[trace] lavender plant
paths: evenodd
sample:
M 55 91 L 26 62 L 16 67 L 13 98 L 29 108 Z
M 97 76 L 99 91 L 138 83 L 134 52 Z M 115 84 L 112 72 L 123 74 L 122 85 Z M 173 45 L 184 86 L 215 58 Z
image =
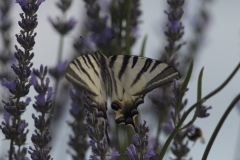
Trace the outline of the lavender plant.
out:
M 76 24 L 76 20 L 74 18 L 70 18 L 68 21 L 66 18 L 66 14 L 70 7 L 71 7 L 72 1 L 73 0 L 59 0 L 56 4 L 57 8 L 62 12 L 62 15 L 57 17 L 54 19 L 50 17 L 48 18 L 50 23 L 56 31 L 60 36 L 59 44 L 57 62 L 55 67 L 50 68 L 50 73 L 54 79 L 55 81 L 55 87 L 54 85 L 55 90 L 55 94 L 53 102 L 54 105 L 59 106 L 57 107 L 58 109 L 57 110 L 53 109 L 51 113 L 57 112 L 54 117 L 57 121 L 59 118 L 59 114 L 60 116 L 63 111 L 63 110 L 66 100 L 67 94 L 63 95 L 64 94 L 57 94 L 63 92 L 61 91 L 68 88 L 66 84 L 62 84 L 61 86 L 59 84 L 61 80 L 64 75 L 66 66 L 66 61 L 62 60 L 64 37 L 74 28 Z M 63 101 L 58 101 L 54 99 L 60 99 Z M 64 86 L 64 87 L 60 87 L 62 86 Z
M 11 80 L 13 79 L 12 74 L 13 76 L 13 73 L 9 66 L 13 61 L 14 57 L 13 56 L 13 52 L 10 46 L 11 46 L 11 42 L 10 33 L 12 24 L 11 20 L 9 16 L 11 12 L 11 8 L 13 3 L 11 0 L 4 0 L 0 2 L 0 15 L 1 19 L 0 24 L 1 43 L 0 52 L 0 69 L 1 67 L 0 74 L 0 79 L 5 78 L 10 81 Z M 10 95 L 4 94 L 3 95 L 1 91 L 0 94 L 1 96 L 2 94 L 4 99 Z M 2 109 L 1 103 L 0 105 L 0 112 L 4 111 Z
M 166 151 L 170 148 L 174 159 L 187 159 L 191 150 L 189 146 L 190 141 L 195 141 L 201 136 L 200 129 L 195 124 L 196 119 L 201 118 L 207 118 L 210 114 L 211 108 L 204 104 L 208 99 L 212 97 L 225 87 L 237 72 L 240 67 L 239 63 L 227 79 L 217 88 L 205 96 L 202 96 L 202 86 L 203 68 L 200 72 L 198 82 L 197 97 L 197 101 L 187 109 L 188 101 L 185 97 L 188 93 L 188 84 L 191 79 L 193 67 L 193 60 L 188 67 L 183 67 L 186 73 L 181 82 L 175 82 L 171 85 L 165 86 L 157 89 L 150 93 L 149 97 L 154 107 L 154 113 L 150 112 L 143 113 L 159 118 L 155 121 L 144 121 L 143 124 L 136 125 L 135 130 L 129 127 L 119 126 L 115 126 L 112 113 L 105 114 L 98 108 L 98 104 L 85 97 L 84 91 L 75 90 L 71 90 L 69 96 L 71 100 L 70 114 L 73 118 L 67 122 L 72 131 L 67 144 L 71 147 L 68 151 L 72 159 L 76 160 L 85 159 L 100 160 L 111 159 L 160 160 L 168 156 Z M 23 49 L 16 48 L 14 55 L 18 62 L 11 66 L 15 74 L 15 80 L 13 81 L 3 78 L 1 84 L 8 89 L 11 95 L 8 100 L 3 100 L 4 108 L 5 112 L 3 116 L 3 121 L 0 127 L 5 138 L 10 141 L 10 148 L 6 158 L 11 159 L 27 159 L 27 152 L 32 159 L 52 159 L 50 153 L 51 148 L 49 144 L 52 138 L 48 129 L 52 116 L 60 118 L 63 117 L 52 110 L 53 104 L 59 108 L 54 111 L 60 111 L 59 106 L 66 106 L 66 95 L 69 84 L 60 82 L 63 77 L 67 63 L 62 57 L 63 51 L 64 38 L 74 27 L 76 23 L 75 19 L 65 20 L 66 14 L 72 4 L 72 0 L 58 0 L 57 7 L 62 11 L 62 17 L 54 19 L 50 18 L 50 22 L 60 36 L 59 52 L 56 66 L 50 69 L 49 71 L 55 81 L 55 94 L 62 93 L 63 97 L 55 95 L 54 101 L 50 100 L 53 96 L 53 89 L 49 86 L 50 80 L 47 76 L 47 67 L 40 66 L 40 70 L 35 70 L 31 71 L 33 54 L 32 50 L 35 44 L 34 40 L 36 35 L 34 31 L 37 25 L 37 17 L 36 13 L 40 5 L 45 0 L 15 0 L 21 7 L 24 13 L 20 14 L 21 20 L 18 25 L 23 29 L 16 36 L 18 42 Z M 131 54 L 131 50 L 134 44 L 139 38 L 139 26 L 140 22 L 139 18 L 142 13 L 139 0 L 131 0 L 133 1 L 121 0 L 103 1 L 97 0 L 84 0 L 86 11 L 85 26 L 79 36 L 83 34 L 88 42 L 92 43 L 108 56 L 115 54 Z M 165 12 L 168 18 L 165 34 L 167 41 L 164 52 L 160 56 L 161 61 L 168 63 L 178 69 L 185 63 L 180 52 L 185 43 L 182 39 L 184 35 L 184 25 L 182 22 L 182 17 L 184 13 L 184 0 L 167 0 L 168 6 Z M 35 131 L 31 137 L 34 147 L 25 148 L 28 132 L 27 128 L 28 124 L 22 117 L 31 100 L 28 95 L 31 84 L 38 94 L 35 98 L 33 106 L 40 115 L 31 114 L 35 124 Z M 229 106 L 220 121 L 208 144 L 204 153 L 202 159 L 206 159 L 213 143 L 224 121 L 233 107 L 240 98 L 239 93 Z M 91 54 L 89 47 L 85 42 L 78 38 L 74 46 L 79 55 L 87 54 Z M 7 13 L 10 3 L 4 0 L 1 4 L 5 5 L 4 9 L 0 8 L 3 14 Z M 163 130 L 168 136 L 165 143 L 158 137 L 163 135 Z M 208 14 L 203 9 L 202 22 L 207 21 Z M 199 39 L 189 41 L 193 46 L 198 44 Z M 144 47 L 146 43 L 146 38 L 144 38 L 141 55 L 144 55 Z M 186 118 L 194 111 L 193 117 L 187 123 Z M 1 24 L 6 27 L 9 21 L 1 21 Z M 87 157 L 87 151 L 90 146 L 91 150 L 90 157 Z M 198 39 L 205 32 L 198 31 Z M 151 145 L 150 139 L 154 139 L 156 145 Z M 194 46 L 190 52 L 195 52 L 198 50 Z M 200 30 L 206 26 L 194 26 Z M 11 56 L 6 58 L 9 64 Z M 57 132 L 54 133 L 53 138 L 57 137 Z M 156 134 L 153 133 L 155 127 L 157 130 Z M 9 50 L 5 48 L 4 53 Z M 3 30 L 4 34 L 8 32 Z M 192 54 L 190 57 L 195 58 Z M 53 145 L 53 149 L 57 148 Z
M 134 159 L 138 160 L 147 159 L 153 158 L 155 154 L 152 148 L 147 148 L 148 146 L 148 135 L 149 129 L 146 125 L 146 121 L 145 120 L 143 124 L 142 125 L 141 123 L 139 127 L 136 127 L 136 133 L 133 137 L 133 144 L 130 145 L 127 149 L 125 153 L 129 158 L 130 159 Z
M 0 127 L 6 139 L 10 140 L 10 145 L 8 158 L 9 160 L 16 159 L 26 159 L 27 148 L 24 145 L 26 141 L 26 136 L 28 132 L 27 128 L 28 124 L 21 116 L 25 111 L 27 107 L 31 100 L 28 96 L 24 101 L 23 98 L 28 95 L 31 84 L 28 79 L 31 74 L 31 68 L 33 64 L 31 61 L 34 56 L 34 52 L 31 52 L 35 44 L 35 39 L 36 33 L 33 32 L 37 25 L 37 17 L 36 13 L 39 7 L 43 0 L 34 1 L 20 0 L 15 1 L 20 5 L 24 13 L 21 13 L 20 16 L 22 20 L 18 23 L 21 28 L 20 34 L 16 34 L 16 38 L 18 43 L 23 47 L 23 50 L 18 48 L 17 45 L 15 47 L 16 51 L 14 55 L 17 60 L 18 64 L 12 64 L 11 67 L 15 74 L 15 80 L 9 83 L 6 78 L 3 78 L 1 84 L 8 89 L 11 94 L 8 101 L 3 100 L 5 112 L 5 121 L 2 122 L 3 126 Z
M 72 159 L 76 160 L 80 159 L 84 159 L 86 155 L 87 147 L 88 149 L 89 145 L 87 141 L 87 132 L 88 128 L 87 124 L 83 123 L 86 118 L 86 110 L 84 106 L 84 97 L 83 93 L 77 90 L 73 91 L 73 90 L 70 91 L 70 95 L 71 101 L 72 99 L 70 113 L 74 119 L 74 121 L 68 123 L 71 128 L 74 134 L 70 135 L 69 146 L 73 149 L 75 153 L 70 153 L 72 157 Z
M 11 40 L 9 35 L 10 33 L 12 23 L 10 18 L 9 16 L 11 9 L 12 3 L 14 3 L 10 0 L 10 1 L 5 0 L 0 2 L 0 14 L 1 18 L 0 27 L 0 32 L 2 36 L 1 37 L 2 41 L 2 45 L 0 55 L 1 64 L 1 68 L 0 79 L 5 78 L 9 79 L 11 75 L 12 74 L 7 74 L 9 73 L 8 64 L 12 62 L 11 61 L 13 58 L 13 54 L 11 50 Z
M 50 80 L 47 76 L 46 78 L 47 71 L 47 67 L 43 67 L 41 64 L 40 69 L 40 70 L 33 69 L 33 72 L 31 76 L 30 82 L 34 87 L 35 91 L 39 94 L 35 97 L 36 100 L 33 106 L 36 111 L 41 113 L 42 114 L 37 117 L 36 118 L 35 114 L 32 114 L 32 118 L 34 119 L 34 124 L 36 128 L 34 132 L 36 132 L 32 135 L 31 139 L 34 145 L 34 148 L 30 147 L 29 146 L 30 151 L 28 152 L 31 156 L 31 159 L 35 160 L 44 159 L 49 160 L 53 160 L 49 154 L 49 153 L 52 148 L 48 146 L 48 143 L 52 140 L 48 127 L 50 123 L 52 116 L 47 116 L 52 108 L 52 101 L 51 99 L 53 95 L 53 91 L 52 87 L 49 87 Z M 39 79 L 40 83 L 39 85 L 38 79 Z

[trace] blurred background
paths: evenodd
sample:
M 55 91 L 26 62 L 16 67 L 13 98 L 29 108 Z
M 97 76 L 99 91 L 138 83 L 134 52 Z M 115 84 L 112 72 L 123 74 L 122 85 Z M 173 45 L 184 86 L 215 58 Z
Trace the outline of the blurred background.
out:
M 229 75 L 240 61 L 240 23 L 239 19 L 240 11 L 239 9 L 240 5 L 240 0 L 232 0 L 228 1 L 222 0 L 214 1 L 193 0 L 185 2 L 182 22 L 185 28 L 182 40 L 187 43 L 180 49 L 181 53 L 187 52 L 189 41 L 194 38 L 191 29 L 195 22 L 196 11 L 201 7 L 202 3 L 205 3 L 205 8 L 208 12 L 209 19 L 203 34 L 201 38 L 202 42 L 197 54 L 193 72 L 188 91 L 185 98 L 188 98 L 188 107 L 192 104 L 196 102 L 197 84 L 198 75 L 202 67 L 204 67 L 202 95 L 204 96 L 219 86 Z M 139 26 L 139 36 L 132 50 L 133 54 L 139 55 L 144 35 L 148 35 L 145 51 L 145 56 L 151 58 L 159 58 L 159 50 L 162 50 L 167 43 L 163 32 L 167 21 L 166 15 L 164 11 L 167 7 L 166 1 L 153 0 L 151 1 L 140 1 L 141 5 L 142 14 L 140 18 L 142 22 Z M 48 21 L 48 17 L 55 17 L 61 14 L 55 5 L 58 0 L 46 0 L 40 7 L 37 13 L 39 23 L 35 31 L 37 33 L 36 40 L 36 44 L 34 48 L 35 57 L 33 58 L 34 68 L 38 68 L 42 64 L 51 67 L 55 66 L 58 60 L 56 60 L 59 42 L 59 36 Z M 212 110 L 207 111 L 211 114 L 208 118 L 198 119 L 194 124 L 202 129 L 205 145 L 198 140 L 193 146 L 188 157 L 198 160 L 202 155 L 207 143 L 223 113 L 236 95 L 240 92 L 240 73 L 237 73 L 227 86 L 219 93 L 205 102 L 204 104 L 208 106 L 212 106 Z M 217 159 L 222 160 L 240 160 L 240 106 L 234 108 L 228 117 L 220 131 L 214 143 L 209 155 L 209 160 L 213 160 Z M 77 24 L 73 30 L 68 34 L 64 40 L 63 53 L 63 59 L 69 57 L 73 52 L 73 41 L 78 38 L 80 32 L 85 25 L 84 23 L 86 12 L 83 1 L 77 0 L 73 0 L 73 4 L 67 13 L 67 17 L 73 17 L 77 20 Z M 53 145 L 52 154 L 53 159 L 71 159 L 67 152 L 69 149 L 67 143 L 69 139 L 68 134 L 72 132 L 65 122 L 71 120 L 67 107 L 61 117 L 61 125 L 58 126 L 58 137 L 54 137 L 56 145 Z M 10 17 L 13 22 L 11 31 L 12 47 L 16 44 L 15 34 L 19 33 L 20 29 L 17 23 L 20 19 L 19 15 L 22 11 L 18 4 L 13 4 Z M 23 117 L 28 121 L 30 132 L 33 124 L 31 113 L 34 112 L 30 103 Z M 9 142 L 4 140 L 3 134 L 0 134 L 1 144 L 0 156 L 5 155 L 8 148 Z M 30 134 L 28 134 L 29 139 L 27 145 L 31 145 Z M 168 159 L 172 156 L 168 153 L 164 159 Z M 54 80 L 49 84 L 54 87 Z M 33 96 L 35 92 L 31 91 L 30 95 Z M 146 110 L 147 105 L 143 106 Z

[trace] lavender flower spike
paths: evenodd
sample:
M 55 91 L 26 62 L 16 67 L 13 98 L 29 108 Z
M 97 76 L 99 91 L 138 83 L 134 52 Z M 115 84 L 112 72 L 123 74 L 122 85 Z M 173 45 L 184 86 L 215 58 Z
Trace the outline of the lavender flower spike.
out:
M 143 124 L 142 125 L 141 123 L 139 127 L 136 127 L 136 133 L 133 137 L 133 144 L 130 145 L 125 152 L 125 153 L 130 159 L 139 160 L 141 159 L 148 160 L 155 155 L 155 154 L 152 148 L 147 148 L 148 146 L 148 137 L 147 132 L 148 134 L 149 129 L 146 125 L 146 121 L 145 120 Z
M 31 74 L 31 68 L 33 64 L 31 61 L 34 56 L 33 50 L 35 43 L 35 38 L 36 34 L 34 31 L 38 23 L 36 13 L 39 7 L 38 5 L 42 2 L 41 0 L 37 5 L 36 0 L 31 1 L 29 0 L 16 0 L 16 3 L 19 3 L 23 12 L 20 14 L 21 20 L 18 24 L 21 28 L 20 33 L 15 35 L 18 43 L 21 47 L 21 50 L 16 44 L 15 47 L 16 51 L 14 55 L 17 61 L 16 64 L 12 64 L 11 67 L 15 75 L 15 81 L 9 82 L 5 79 L 3 79 L 2 85 L 8 89 L 11 94 L 8 101 L 2 101 L 4 105 L 5 112 L 9 113 L 10 120 L 5 119 L 5 122 L 2 122 L 3 126 L 0 127 L 6 139 L 10 140 L 9 160 L 18 159 L 27 159 L 26 155 L 27 153 L 27 148 L 23 147 L 26 142 L 26 136 L 28 132 L 27 128 L 28 124 L 21 116 L 25 111 L 27 106 L 32 99 L 28 98 L 24 101 L 23 99 L 29 92 L 30 87 L 32 84 L 28 81 Z M 17 151 L 15 150 L 15 146 L 18 146 Z
M 47 71 L 47 67 L 43 67 L 41 64 L 40 70 L 37 70 L 33 69 L 33 72 L 31 76 L 31 82 L 35 89 L 35 90 L 38 94 L 39 95 L 35 96 L 36 101 L 33 105 L 34 109 L 38 112 L 41 113 L 37 118 L 34 113 L 33 115 L 32 113 L 32 117 L 34 120 L 35 128 L 36 126 L 35 132 L 32 136 L 31 139 L 34 145 L 34 148 L 30 147 L 29 150 L 30 148 L 29 155 L 30 153 L 32 159 L 34 160 L 38 160 L 43 158 L 46 159 L 50 159 L 51 155 L 50 157 L 49 153 L 51 149 L 52 148 L 46 145 L 52 140 L 48 127 L 49 125 L 51 120 L 51 116 L 46 117 L 46 114 L 48 114 L 52 108 L 52 101 L 51 99 L 54 93 L 52 87 L 49 87 L 49 83 L 50 81 L 48 77 L 46 77 Z M 37 79 L 39 79 L 40 83 L 39 84 Z

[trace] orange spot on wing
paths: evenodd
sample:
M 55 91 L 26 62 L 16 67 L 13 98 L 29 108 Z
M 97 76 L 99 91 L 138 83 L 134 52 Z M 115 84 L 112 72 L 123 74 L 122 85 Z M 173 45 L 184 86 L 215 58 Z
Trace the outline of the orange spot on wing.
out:
M 119 101 L 118 100 L 114 100 L 113 102 L 112 100 L 112 104 L 117 104 L 121 110 L 123 108 L 123 104 Z

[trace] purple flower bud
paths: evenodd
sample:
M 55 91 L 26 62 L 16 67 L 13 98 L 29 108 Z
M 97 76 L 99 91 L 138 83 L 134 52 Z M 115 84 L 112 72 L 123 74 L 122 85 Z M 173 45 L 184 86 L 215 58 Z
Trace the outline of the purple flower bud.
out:
M 92 155 L 91 155 L 89 160 L 99 160 L 95 154 L 94 154 Z
M 92 148 L 96 148 L 96 144 L 95 146 L 96 143 L 92 140 L 90 140 L 89 143 Z
M 139 143 L 141 143 L 140 140 L 139 136 L 140 135 L 137 134 L 133 135 L 132 139 L 133 143 L 136 148 L 139 148 L 141 144 Z
M 145 154 L 144 155 L 144 160 L 149 160 L 149 158 L 150 158 L 155 155 L 155 154 L 152 148 L 148 148 Z
M 61 62 L 57 64 L 58 65 L 53 68 L 49 69 L 49 73 L 56 79 L 58 79 L 64 75 L 65 73 L 66 66 L 66 62 Z
M 61 18 L 56 18 L 56 20 L 53 20 L 50 16 L 48 19 L 52 25 L 59 33 L 63 35 L 67 34 L 70 30 L 72 30 L 75 25 L 76 25 L 77 21 L 73 18 L 72 18 L 68 21 L 63 21 L 59 19 Z
M 40 6 L 42 2 L 46 1 L 44 0 L 38 0 L 37 3 L 38 6 Z
M 20 133 L 24 130 L 25 126 L 26 125 L 22 122 L 20 122 L 17 129 L 17 132 Z
M 54 88 L 50 87 L 49 86 L 47 96 L 47 100 L 50 100 L 53 94 L 54 94 L 53 89 Z
M 115 147 L 113 147 L 112 150 L 112 155 L 111 160 L 116 160 L 117 157 L 120 156 L 119 152 L 117 151 Z
M 45 95 L 43 94 L 38 94 L 40 95 L 36 96 L 37 103 L 40 105 L 44 105 L 45 103 Z
M 29 104 L 31 102 L 31 98 L 29 96 L 25 101 L 26 104 Z
M 3 78 L 2 81 L 4 82 L 1 82 L 1 85 L 7 88 L 12 91 L 16 91 L 16 83 L 14 82 L 8 82 L 6 78 Z
M 76 116 L 78 114 L 80 110 L 79 106 L 75 103 L 72 103 L 71 106 L 71 113 L 75 114 Z
M 173 123 L 171 118 L 163 127 L 163 130 L 168 134 L 170 134 L 173 130 L 174 128 Z
M 48 76 L 46 79 L 46 86 L 48 86 L 50 82 L 50 80 Z
M 22 7 L 24 7 L 28 4 L 28 0 L 16 0 L 15 4 L 16 3 L 20 3 L 18 4 Z
M 36 77 L 34 73 L 35 72 L 32 72 L 31 77 L 29 81 L 29 83 L 31 83 L 34 87 L 38 85 L 38 82 Z
M 70 28 L 72 28 L 76 25 L 77 21 L 73 18 L 70 18 L 70 19 L 67 24 L 68 24 L 69 29 Z
M 212 107 L 211 106 L 207 107 L 203 105 L 200 105 L 198 109 L 199 110 L 198 115 L 199 118 L 204 118 L 209 116 L 211 114 L 206 112 L 210 109 L 212 109 Z
M 135 147 L 132 143 L 128 148 L 127 146 L 127 151 L 126 149 L 125 153 L 130 159 L 134 159 L 137 155 L 136 152 Z
M 171 21 L 171 26 L 170 27 L 173 31 L 177 32 L 181 27 L 180 22 L 176 20 L 175 21 Z
M 9 126 L 10 118 L 10 114 L 6 112 L 4 113 L 4 117 L 3 117 L 7 125 L 8 124 Z

